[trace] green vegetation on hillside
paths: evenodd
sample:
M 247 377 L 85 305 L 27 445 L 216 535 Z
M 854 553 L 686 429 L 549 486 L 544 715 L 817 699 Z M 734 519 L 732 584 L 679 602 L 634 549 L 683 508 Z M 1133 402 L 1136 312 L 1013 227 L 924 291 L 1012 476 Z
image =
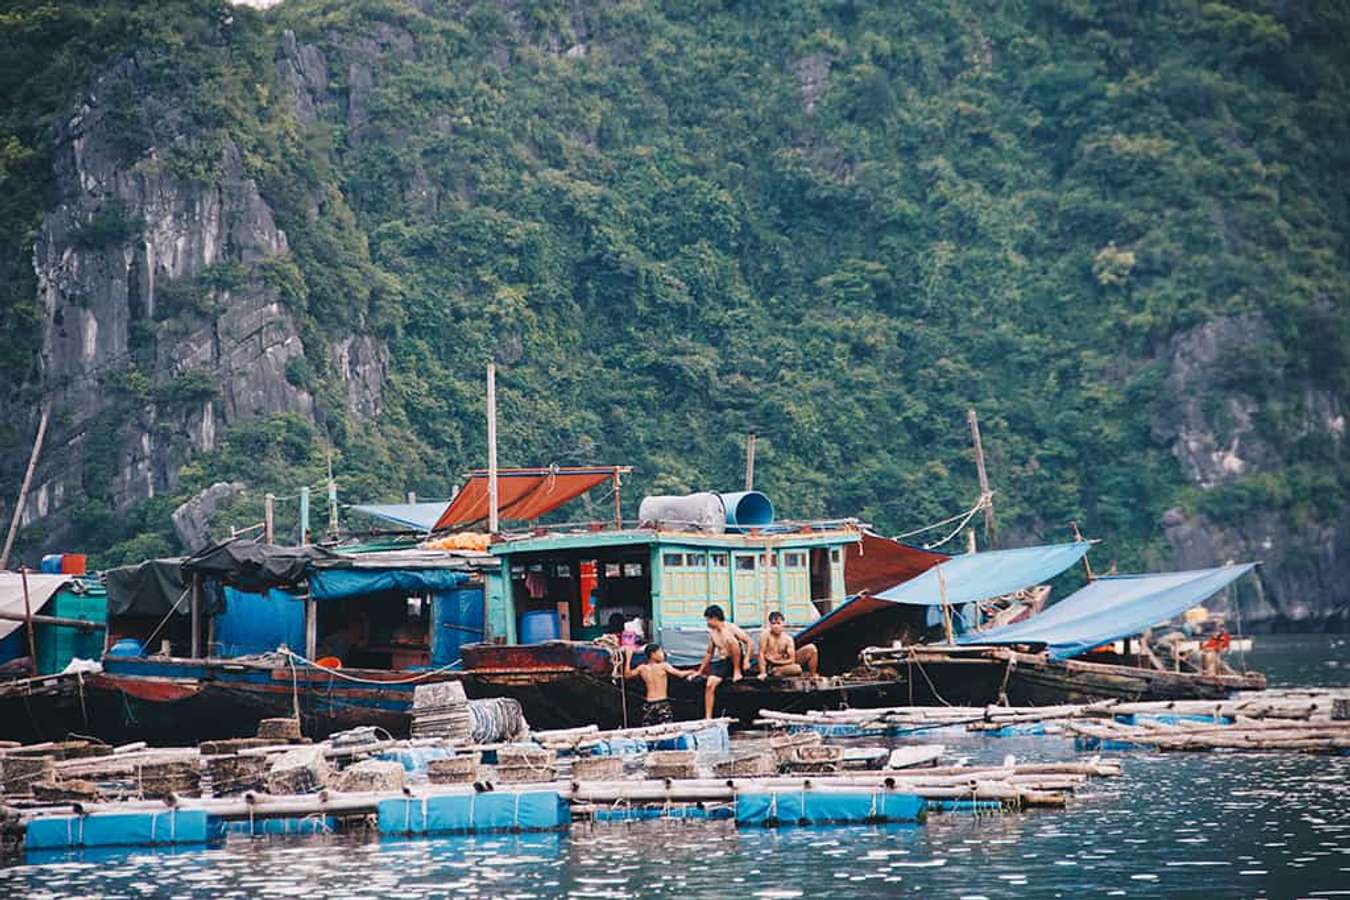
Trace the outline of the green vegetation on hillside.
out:
M 623 462 L 639 466 L 632 493 L 736 486 L 745 431 L 760 432 L 759 484 L 789 516 L 854 514 L 894 531 L 967 507 L 976 494 L 963 413 L 979 409 L 1005 530 L 1063 539 L 1070 519 L 1106 538 L 1124 567 L 1157 561 L 1161 512 L 1176 503 L 1226 522 L 1268 508 L 1305 522 L 1339 518 L 1350 482 L 1343 446 L 1306 426 L 1305 387 L 1349 388 L 1350 143 L 1350 14 L 1338 2 L 1119 3 L 615 2 L 574 17 L 574 4 L 290 0 L 266 15 L 213 3 L 157 3 L 152 15 L 123 0 L 78 15 L 23 1 L 0 19 L 0 50 L 26 54 L 0 80 L 0 274 L 6 373 L 23 371 L 35 319 L 32 276 L 19 277 L 44 202 L 45 129 L 74 103 L 73 87 L 110 60 L 133 53 L 161 115 L 147 120 L 145 97 L 127 97 L 129 156 L 165 127 L 182 136 L 167 164 L 206 179 L 228 132 L 288 235 L 294 255 L 269 266 L 304 325 L 308 362 L 287 376 L 314 389 L 348 499 L 445 495 L 458 472 L 483 462 L 482 367 L 492 356 L 501 364 L 503 464 Z M 1273 338 L 1233 363 L 1216 391 L 1239 391 L 1261 402 L 1260 430 L 1284 465 L 1211 492 L 1189 487 L 1157 426 L 1164 410 L 1169 338 L 1210 318 L 1254 313 L 1271 323 Z M 322 430 L 290 419 L 235 426 L 219 453 L 192 463 L 182 494 L 225 476 L 281 493 L 319 476 Z M 379 428 L 355 428 L 327 372 L 325 341 L 358 330 L 388 340 L 393 369 Z M 276 101 L 275 49 L 283 28 L 324 52 L 333 97 L 311 126 Z M 166 543 L 173 498 L 160 498 L 135 518 L 90 522 L 90 540 L 126 557 Z M 373 62 L 370 89 L 349 79 Z

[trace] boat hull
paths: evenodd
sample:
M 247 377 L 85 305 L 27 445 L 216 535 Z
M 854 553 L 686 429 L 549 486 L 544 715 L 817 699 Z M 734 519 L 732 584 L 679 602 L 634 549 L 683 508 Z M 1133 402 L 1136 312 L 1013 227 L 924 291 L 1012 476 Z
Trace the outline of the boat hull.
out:
M 914 648 L 908 662 L 896 668 L 912 670 L 910 700 L 916 704 L 988 705 L 1037 706 L 1090 703 L 1105 700 L 1144 701 L 1197 700 L 1223 700 L 1238 691 L 1265 689 L 1266 677 L 1256 673 L 1241 675 L 1206 675 L 1073 660 L 1052 660 L 1040 655 L 1026 654 L 1002 648 L 976 648 L 954 652 L 937 649 Z
M 84 675 L 81 681 L 67 680 L 41 696 L 0 695 L 0 738 L 26 741 L 59 739 L 71 733 L 91 735 L 110 742 L 145 741 L 161 745 L 188 745 L 202 740 L 252 736 L 261 719 L 294 715 L 298 708 L 303 735 L 319 739 L 341 730 L 366 725 L 380 726 L 395 736 L 406 736 L 410 730 L 413 689 L 419 683 L 459 678 L 457 673 L 443 673 L 409 683 L 416 673 L 363 670 L 342 673 L 363 680 L 356 682 L 330 671 L 223 660 L 109 658 L 102 673 Z
M 521 703 L 527 719 L 535 728 L 568 728 L 594 724 L 602 728 L 618 728 L 642 724 L 643 689 L 640 680 L 619 678 L 608 650 L 592 645 L 558 641 L 534 645 L 472 645 L 461 648 L 465 664 L 464 684 L 469 697 L 510 697 Z M 763 709 L 788 712 L 849 708 L 881 707 L 896 704 L 906 687 L 903 677 L 825 679 L 818 683 L 806 678 L 761 680 L 750 674 L 739 683 L 725 682 L 717 689 L 713 712 L 751 725 Z M 670 678 L 669 693 L 677 721 L 703 718 L 705 681 Z

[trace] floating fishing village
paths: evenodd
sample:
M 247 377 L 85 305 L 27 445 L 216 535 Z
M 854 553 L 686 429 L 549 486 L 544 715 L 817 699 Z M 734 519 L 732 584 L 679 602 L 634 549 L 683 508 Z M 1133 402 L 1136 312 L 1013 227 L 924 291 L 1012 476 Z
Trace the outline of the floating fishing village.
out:
M 813 898 L 1350 898 L 1350 3 L 1340 0 L 1202 0 L 1198 2 L 765 0 L 7 0 L 0 21 L 0 900 L 109 900 Z
M 623 466 L 498 469 L 495 446 L 449 502 L 354 505 L 352 511 L 387 525 L 378 538 L 339 537 L 292 547 L 274 544 L 271 503 L 263 523 L 189 555 L 88 574 L 79 555 L 57 554 L 0 579 L 8 678 L 0 686 L 0 781 L 5 851 L 33 856 L 82 848 L 202 845 L 234 837 L 352 834 L 397 837 L 568 829 L 574 823 L 727 820 L 740 829 L 923 822 L 933 815 L 1006 815 L 1065 806 L 1130 765 L 1129 752 L 1216 751 L 1350 755 L 1350 692 L 1274 690 L 1238 660 L 1253 640 L 1208 614 L 1203 603 L 1252 571 L 1254 562 L 1179 573 L 1095 574 L 1088 541 L 981 551 L 968 523 L 993 511 L 989 489 L 966 511 L 926 528 L 968 541 L 966 552 L 950 555 L 877 534 L 860 520 L 780 521 L 770 497 L 753 489 L 754 439 L 750 437 L 744 491 L 642 498 L 635 519 L 624 519 Z M 945 735 L 1072 741 L 1074 761 L 971 763 L 940 743 Z M 539 525 L 549 514 L 597 487 L 612 493 L 612 520 Z M 1086 586 L 1050 604 L 1048 580 L 1081 565 Z M 488 368 L 489 441 L 495 441 L 494 368 Z

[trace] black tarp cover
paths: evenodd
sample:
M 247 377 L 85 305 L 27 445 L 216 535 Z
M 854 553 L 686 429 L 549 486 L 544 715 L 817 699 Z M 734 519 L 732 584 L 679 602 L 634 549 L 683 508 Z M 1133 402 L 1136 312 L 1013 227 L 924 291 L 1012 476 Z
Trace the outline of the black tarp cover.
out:
M 104 575 L 109 613 L 118 616 L 163 616 L 172 609 L 179 614 L 188 615 L 191 608 L 190 597 L 187 596 L 188 584 L 181 569 L 182 558 L 148 560 L 142 563 L 108 570 Z
M 296 547 L 285 547 L 235 539 L 214 544 L 182 560 L 182 570 L 189 577 L 194 574 L 246 591 L 259 593 L 272 588 L 293 586 L 306 579 L 310 563 L 334 558 L 338 555 L 316 546 Z

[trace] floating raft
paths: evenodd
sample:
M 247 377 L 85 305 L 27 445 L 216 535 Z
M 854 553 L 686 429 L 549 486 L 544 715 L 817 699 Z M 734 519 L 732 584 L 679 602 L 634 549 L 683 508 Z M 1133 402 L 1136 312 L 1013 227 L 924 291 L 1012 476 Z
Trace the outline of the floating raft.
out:
M 1145 702 L 1103 701 L 1090 704 L 1043 707 L 900 707 L 796 713 L 762 710 L 756 724 L 799 732 L 811 731 L 831 738 L 874 735 L 909 736 L 963 732 L 995 737 L 1057 734 L 1075 738 L 1077 747 L 1084 750 L 1135 749 L 1252 749 L 1342 753 L 1350 748 L 1350 693 L 1330 691 L 1266 691 L 1224 701 L 1165 701 Z

